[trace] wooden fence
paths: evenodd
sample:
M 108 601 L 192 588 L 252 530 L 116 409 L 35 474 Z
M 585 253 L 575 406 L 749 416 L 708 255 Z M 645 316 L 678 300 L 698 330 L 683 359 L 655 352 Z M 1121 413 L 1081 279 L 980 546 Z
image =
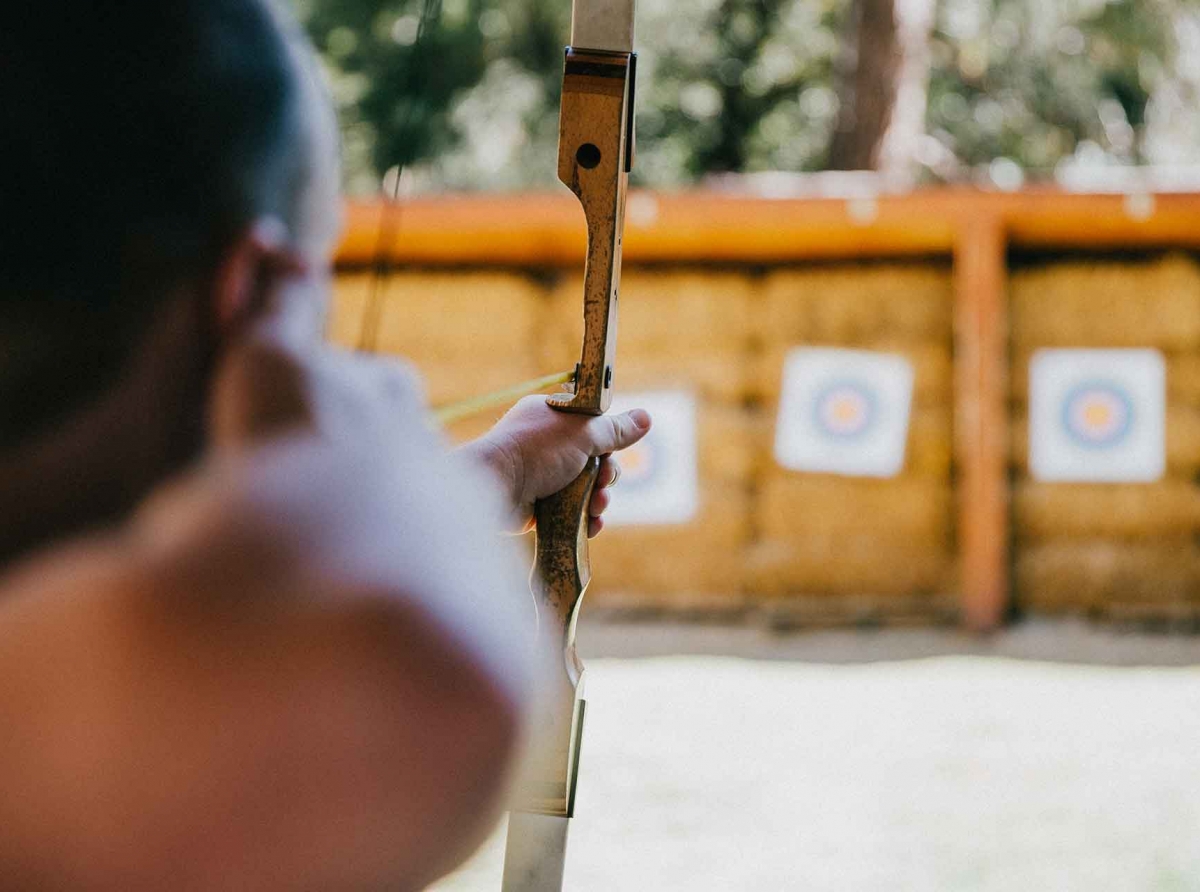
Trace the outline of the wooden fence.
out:
M 1013 608 L 1148 618 L 1200 616 L 1200 488 L 1200 269 L 1186 252 L 1200 247 L 1200 195 L 1081 195 L 1047 191 L 1001 194 L 947 190 L 856 200 L 767 200 L 706 195 L 630 196 L 618 361 L 619 391 L 686 387 L 698 395 L 701 512 L 685 526 L 614 529 L 596 542 L 596 600 L 682 609 L 733 610 L 766 602 L 804 622 L 958 618 L 971 629 L 986 630 L 1001 624 Z M 331 339 L 357 347 L 368 329 L 375 349 L 407 356 L 424 371 L 433 403 L 460 398 L 573 365 L 580 338 L 580 270 L 585 241 L 581 214 L 569 195 L 427 199 L 404 204 L 377 320 L 367 320 L 382 207 L 351 204 L 339 266 Z M 1169 359 L 1168 477 L 1145 486 L 1035 484 L 1027 475 L 1026 372 L 1030 352 L 1042 346 L 1140 346 L 1161 348 Z M 905 354 L 917 370 L 906 470 L 895 480 L 869 481 L 788 473 L 771 460 L 772 430 L 784 352 L 797 344 L 864 347 Z M 465 438 L 482 430 L 495 415 L 457 425 L 451 434 Z

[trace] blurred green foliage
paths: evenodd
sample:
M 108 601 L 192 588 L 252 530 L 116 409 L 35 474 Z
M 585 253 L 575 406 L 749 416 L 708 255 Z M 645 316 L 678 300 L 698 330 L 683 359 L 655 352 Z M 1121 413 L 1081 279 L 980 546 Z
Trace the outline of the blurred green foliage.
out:
M 1110 163 L 1135 164 L 1153 160 L 1146 120 L 1156 95 L 1170 85 L 1176 58 L 1175 23 L 1194 4 L 1167 0 L 1069 0 L 1065 2 L 998 0 L 985 4 L 970 0 L 941 0 L 933 37 L 927 128 L 944 152 L 928 152 L 929 167 L 943 179 L 959 179 L 963 167 L 1005 159 L 1031 171 L 1048 171 L 1080 152 Z
M 1200 157 L 1199 70 L 1193 60 L 1200 47 L 1196 0 L 938 0 L 932 35 L 926 134 L 912 152 L 920 178 L 967 180 L 987 171 L 1003 180 L 1048 174 L 1065 164 L 1195 163 Z M 424 188 L 514 188 L 549 185 L 553 176 L 562 51 L 569 28 L 570 0 L 293 0 L 329 68 L 345 126 L 348 179 L 351 191 L 371 191 L 381 171 L 403 161 Z M 822 170 L 839 109 L 835 68 L 849 20 L 849 0 L 640 0 L 637 25 L 641 78 L 637 180 L 660 188 L 688 184 L 717 171 Z

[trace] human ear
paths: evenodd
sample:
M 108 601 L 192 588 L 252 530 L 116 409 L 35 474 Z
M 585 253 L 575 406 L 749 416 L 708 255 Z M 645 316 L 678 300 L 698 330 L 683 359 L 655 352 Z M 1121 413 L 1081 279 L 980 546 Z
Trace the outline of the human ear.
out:
M 286 227 L 277 217 L 263 217 L 253 222 L 227 249 L 218 267 L 213 281 L 210 304 L 217 331 L 224 337 L 230 336 L 268 310 L 271 295 L 275 292 L 281 277 L 307 274 L 308 264 L 299 251 L 290 244 Z

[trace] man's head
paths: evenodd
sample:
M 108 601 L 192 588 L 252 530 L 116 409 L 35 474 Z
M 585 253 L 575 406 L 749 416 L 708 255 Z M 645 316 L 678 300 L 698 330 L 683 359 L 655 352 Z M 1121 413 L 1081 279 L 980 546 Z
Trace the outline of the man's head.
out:
M 97 400 L 124 375 L 167 303 L 185 301 L 196 311 L 190 342 L 177 344 L 181 369 L 204 366 L 238 322 L 255 313 L 255 295 L 282 255 L 302 264 L 322 265 L 336 219 L 335 134 L 303 38 L 262 0 L 126 0 L 103 4 L 74 0 L 41 0 L 0 12 L 0 418 L 0 454 L 49 430 Z M 278 244 L 263 234 L 279 232 Z

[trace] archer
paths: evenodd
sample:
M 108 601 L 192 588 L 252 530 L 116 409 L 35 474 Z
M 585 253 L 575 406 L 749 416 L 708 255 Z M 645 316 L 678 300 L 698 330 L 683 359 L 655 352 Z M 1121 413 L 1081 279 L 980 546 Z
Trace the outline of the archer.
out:
M 0 205 L 6 212 L 0 247 L 0 770 L 0 875 L 6 888 L 421 888 L 463 860 L 499 814 L 531 687 L 532 658 L 525 648 L 526 576 L 499 530 L 528 525 L 534 501 L 564 488 L 593 456 L 606 456 L 643 438 L 651 423 L 643 412 L 598 419 L 552 412 L 539 397 L 521 402 L 488 436 L 452 454 L 427 429 L 416 382 L 402 367 L 333 352 L 318 341 L 338 216 L 336 128 L 309 49 L 296 26 L 258 0 L 45 0 L 6 12 L 0 35 Z M 590 509 L 589 533 L 598 534 L 618 468 L 606 459 Z

